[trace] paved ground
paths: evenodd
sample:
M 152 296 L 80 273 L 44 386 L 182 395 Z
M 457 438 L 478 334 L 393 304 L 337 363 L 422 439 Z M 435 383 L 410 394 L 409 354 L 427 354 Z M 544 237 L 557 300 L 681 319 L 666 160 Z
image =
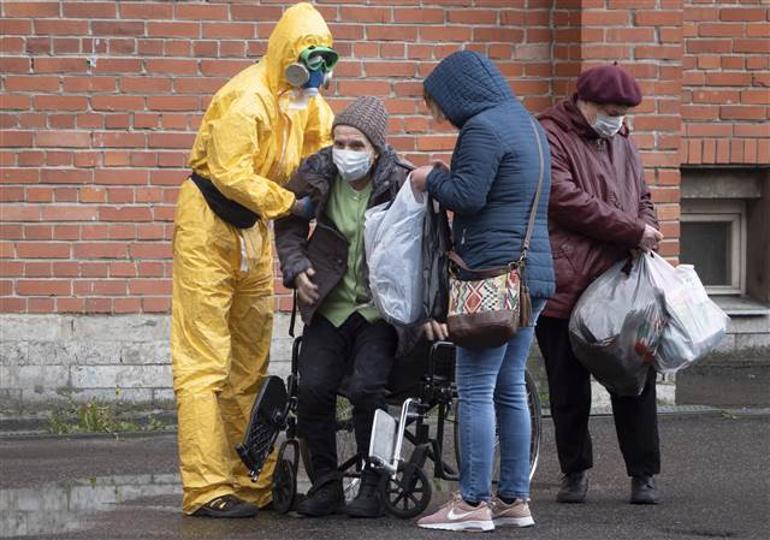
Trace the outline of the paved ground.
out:
M 390 518 L 363 521 L 336 517 L 319 521 L 264 512 L 255 519 L 224 522 L 183 517 L 177 512 L 180 499 L 176 463 L 175 435 L 167 434 L 116 440 L 104 438 L 56 439 L 0 439 L 0 537 L 95 538 L 143 538 L 346 539 L 381 539 L 444 538 L 456 536 L 449 533 L 421 531 L 411 522 Z M 553 448 L 551 423 L 546 420 L 543 458 L 533 483 L 533 509 L 537 527 L 526 530 L 500 530 L 492 534 L 497 537 L 590 539 L 735 538 L 770 538 L 770 417 L 763 415 L 700 414 L 662 416 L 660 427 L 665 467 L 659 481 L 664 503 L 656 507 L 635 507 L 626 503 L 629 488 L 615 440 L 612 420 L 603 416 L 591 419 L 597 455 L 587 504 L 567 506 L 553 503 L 559 475 Z M 441 502 L 453 485 L 439 485 L 432 504 Z

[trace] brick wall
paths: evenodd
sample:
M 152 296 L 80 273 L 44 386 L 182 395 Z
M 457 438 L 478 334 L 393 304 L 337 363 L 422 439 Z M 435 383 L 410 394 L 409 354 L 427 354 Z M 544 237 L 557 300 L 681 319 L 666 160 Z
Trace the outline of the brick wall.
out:
M 0 5 L 0 129 L 1 200 L 0 223 L 0 311 L 12 313 L 163 313 L 169 309 L 171 222 L 179 183 L 185 176 L 185 159 L 210 96 L 232 75 L 264 54 L 267 37 L 283 9 L 283 2 L 77 2 L 20 2 L 5 0 Z M 691 0 L 520 0 L 372 0 L 368 2 L 317 2 L 334 32 L 336 47 L 343 55 L 329 99 L 337 111 L 354 95 L 383 95 L 391 113 L 391 142 L 416 163 L 450 155 L 455 136 L 433 125 L 421 103 L 421 80 L 439 59 L 463 46 L 492 56 L 529 108 L 538 112 L 569 91 L 577 73 L 595 63 L 618 60 L 639 78 L 647 97 L 632 123 L 668 239 L 663 249 L 668 256 L 677 255 L 680 147 L 685 149 L 686 162 L 695 163 L 696 148 L 706 157 L 712 144 L 720 163 L 767 163 L 767 95 L 767 8 L 758 0 L 731 6 Z M 724 90 L 740 102 L 734 105 L 702 104 Z M 277 307 L 286 308 L 290 300 L 277 282 Z M 726 32 L 731 36 L 711 39 L 709 32 Z M 728 137 L 733 138 L 728 156 L 722 152 Z M 685 139 L 681 139 L 681 112 L 685 120 Z
M 178 184 L 185 178 L 186 156 L 209 98 L 228 78 L 263 55 L 271 29 L 282 12 L 282 2 L 3 2 L 1 6 L 2 134 L 0 157 L 3 186 L 2 195 L 0 311 L 28 313 L 98 313 L 167 312 L 171 270 L 169 242 Z M 550 0 L 498 1 L 494 0 L 426 2 L 405 1 L 374 1 L 365 7 L 356 2 L 323 2 L 318 6 L 329 23 L 344 61 L 339 64 L 329 102 L 338 111 L 350 97 L 368 93 L 385 97 L 391 116 L 392 144 L 419 164 L 434 156 L 448 157 L 455 137 L 433 125 L 422 106 L 420 81 L 438 60 L 464 45 L 492 56 L 530 108 L 541 109 L 550 104 Z M 275 301 L 285 309 L 290 298 L 281 294 Z
M 709 0 L 685 0 L 683 40 L 684 48 L 683 71 L 682 115 L 686 139 L 682 145 L 682 162 L 689 165 L 731 164 L 766 165 L 770 164 L 770 9 L 766 0 L 735 0 L 728 2 Z

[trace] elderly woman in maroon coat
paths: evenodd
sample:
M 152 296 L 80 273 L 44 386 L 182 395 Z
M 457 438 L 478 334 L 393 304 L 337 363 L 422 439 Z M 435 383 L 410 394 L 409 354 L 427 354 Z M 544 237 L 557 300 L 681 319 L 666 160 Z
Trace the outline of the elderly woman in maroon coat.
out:
M 549 211 L 549 230 L 557 283 L 556 294 L 551 298 L 537 324 L 536 335 L 545 360 L 559 461 L 564 475 L 557 502 L 583 503 L 588 485 L 587 469 L 593 466 L 591 437 L 588 428 L 591 395 L 589 374 L 574 355 L 569 341 L 568 322 L 575 303 L 589 284 L 614 263 L 628 256 L 629 251 L 639 248 L 654 249 L 662 238 L 648 188 L 645 183 L 638 151 L 629 138 L 629 132 L 624 122 L 625 115 L 642 101 L 640 88 L 632 76 L 614 64 L 590 69 L 579 76 L 576 94 L 543 113 L 540 120 L 547 133 L 552 155 L 552 181 Z M 639 397 L 610 396 L 619 443 L 631 481 L 631 504 L 655 504 L 659 500 L 653 476 L 659 473 L 660 465 L 654 370 L 650 369 L 646 386 Z

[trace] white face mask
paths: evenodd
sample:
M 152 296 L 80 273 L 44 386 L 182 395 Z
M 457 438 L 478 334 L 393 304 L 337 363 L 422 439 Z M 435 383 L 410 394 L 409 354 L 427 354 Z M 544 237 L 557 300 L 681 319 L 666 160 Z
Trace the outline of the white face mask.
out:
M 333 148 L 332 151 L 333 157 L 333 161 L 337 168 L 341 177 L 348 182 L 353 182 L 362 178 L 368 173 L 371 166 L 372 159 L 369 153 L 365 151 L 357 151 Z
M 591 125 L 598 135 L 605 138 L 610 138 L 619 132 L 623 124 L 625 116 L 612 116 L 606 115 L 598 111 L 596 121 Z

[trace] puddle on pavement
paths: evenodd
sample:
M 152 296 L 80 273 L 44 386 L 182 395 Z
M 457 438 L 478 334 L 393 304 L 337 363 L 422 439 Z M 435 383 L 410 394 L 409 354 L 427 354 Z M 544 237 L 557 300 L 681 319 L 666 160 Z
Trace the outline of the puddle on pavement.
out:
M 0 537 L 26 536 L 77 531 L 86 527 L 88 519 L 101 512 L 107 512 L 117 509 L 119 505 L 128 504 L 139 499 L 156 497 L 160 500 L 165 500 L 161 496 L 175 495 L 181 497 L 180 477 L 176 474 L 158 475 L 103 476 L 45 484 L 32 487 L 0 489 Z M 150 504 L 154 510 L 179 512 L 178 504 L 169 507 L 166 503 Z

